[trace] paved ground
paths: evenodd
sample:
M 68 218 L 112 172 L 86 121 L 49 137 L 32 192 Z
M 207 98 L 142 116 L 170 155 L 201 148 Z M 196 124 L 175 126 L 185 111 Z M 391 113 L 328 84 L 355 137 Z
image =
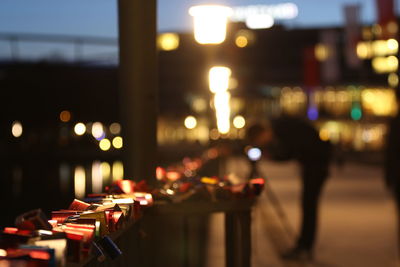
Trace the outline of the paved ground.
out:
M 284 213 L 280 215 L 271 203 L 271 193 L 267 191 L 263 193 L 258 204 L 253 213 L 253 233 L 252 258 L 254 267 L 273 266 L 309 266 L 332 267 L 386 267 L 398 266 L 396 262 L 396 234 L 394 206 L 383 185 L 381 168 L 374 166 L 351 164 L 346 165 L 342 170 L 332 166 L 331 177 L 325 188 L 321 203 L 320 223 L 319 234 L 315 254 L 316 259 L 314 263 L 300 265 L 281 261 L 277 255 L 293 243 L 298 229 L 300 215 L 298 203 L 300 190 L 300 186 L 296 162 L 283 163 L 263 162 L 260 166 L 260 171 L 267 176 L 272 190 L 278 199 Z M 222 215 L 216 215 L 212 218 L 211 237 L 209 248 L 209 261 L 208 266 L 223 266 L 223 246 Z M 228 163 L 228 169 L 239 176 L 244 177 L 249 168 L 240 160 L 233 160 Z

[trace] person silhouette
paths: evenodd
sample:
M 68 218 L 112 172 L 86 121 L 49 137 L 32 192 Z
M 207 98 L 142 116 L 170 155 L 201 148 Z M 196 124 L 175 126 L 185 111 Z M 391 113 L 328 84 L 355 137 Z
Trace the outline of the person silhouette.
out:
M 329 166 L 331 159 L 331 144 L 320 139 L 317 131 L 306 121 L 299 118 L 284 116 L 270 120 L 268 124 L 262 124 L 258 123 L 251 126 L 247 129 L 246 138 L 250 145 L 259 147 L 263 152 L 263 156 L 275 161 L 295 160 L 299 162 L 301 169 L 302 190 L 301 201 L 302 220 L 300 234 L 294 247 L 282 254 L 282 259 L 303 260 L 311 260 L 313 256 L 313 249 L 317 229 L 318 209 L 318 204 L 322 189 L 329 174 Z

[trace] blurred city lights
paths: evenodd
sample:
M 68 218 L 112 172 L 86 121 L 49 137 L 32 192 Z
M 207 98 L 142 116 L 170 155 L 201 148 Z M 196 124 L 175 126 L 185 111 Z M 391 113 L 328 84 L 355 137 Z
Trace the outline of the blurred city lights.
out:
M 210 139 L 215 140 L 219 139 L 220 138 L 220 134 L 218 130 L 219 129 L 212 129 L 210 132 L 209 137 L 210 135 Z
M 216 67 L 212 67 L 209 71 L 209 85 L 210 91 L 214 93 L 221 92 L 228 90 L 229 86 L 229 83 L 231 72 L 230 68 L 222 66 L 214 66 Z
M 92 182 L 92 192 L 95 193 L 101 193 L 103 188 L 103 179 L 102 174 L 101 163 L 98 161 L 94 161 L 92 165 L 92 174 L 91 178 Z
M 398 24 L 394 21 L 389 22 L 386 26 L 387 26 L 387 31 L 391 34 L 396 34 L 398 30 Z
M 110 132 L 115 135 L 116 135 L 120 134 L 121 130 L 121 127 L 119 123 L 112 123 L 109 128 L 110 128 Z
M 107 162 L 102 162 L 100 168 L 101 166 L 101 172 L 103 181 L 106 183 L 109 181 L 111 173 L 111 168 L 109 163 Z
M 328 141 L 330 139 L 330 135 L 328 130 L 326 129 L 321 129 L 319 133 L 319 135 L 320 139 L 324 141 Z
M 111 144 L 110 140 L 109 140 L 105 138 L 103 139 L 99 142 L 99 146 L 101 150 L 106 151 L 110 149 L 111 145 Z
M 316 59 L 320 61 L 326 61 L 324 60 L 328 59 L 330 53 L 329 52 L 329 47 L 327 45 L 323 44 L 317 44 L 315 47 L 315 51 L 314 51 Z
M 280 4 L 266 5 L 258 5 L 238 6 L 233 8 L 233 15 L 229 18 L 233 21 L 239 21 L 243 22 L 250 18 L 254 16 L 267 15 L 271 16 L 272 18 L 281 20 L 286 19 L 293 19 L 297 17 L 298 13 L 298 8 L 296 4 L 292 3 L 278 3 Z
M 120 161 L 115 161 L 112 166 L 112 173 L 113 181 L 122 180 L 124 175 L 124 171 L 122 162 Z
M 97 140 L 98 139 L 102 138 L 104 134 L 103 126 L 100 122 L 97 122 L 93 123 L 91 133 L 92 131 L 93 138 L 94 136 Z
M 230 77 L 229 81 L 229 85 L 228 89 L 234 89 L 238 87 L 238 80 L 236 78 L 232 77 Z
M 398 41 L 394 39 L 390 39 L 386 40 L 364 41 L 358 43 L 356 49 L 358 57 L 362 59 L 368 59 L 374 57 L 380 57 L 392 55 L 396 55 L 398 52 Z
M 21 122 L 17 121 L 15 121 L 12 123 L 12 127 L 11 131 L 13 136 L 17 138 L 21 136 L 23 132 L 23 128 Z
M 159 166 L 156 169 L 156 176 L 157 180 L 161 180 L 165 177 L 166 173 L 165 169 Z
M 217 44 L 221 43 L 225 40 L 226 34 L 227 21 L 228 17 L 232 14 L 232 9 L 228 7 L 224 6 L 216 5 L 202 5 L 198 6 L 194 6 L 189 9 L 189 13 L 194 19 L 194 33 L 195 39 L 198 43 L 203 44 Z
M 366 112 L 370 113 L 376 116 L 392 116 L 396 114 L 397 109 L 396 96 L 394 90 L 370 89 L 364 89 L 361 94 L 362 105 Z
M 86 132 L 86 128 L 85 124 L 81 123 L 77 123 L 74 127 L 74 131 L 76 135 L 82 135 Z
M 184 124 L 187 129 L 194 129 L 196 127 L 197 123 L 197 121 L 195 117 L 193 116 L 187 116 L 184 121 Z
M 238 47 L 243 48 L 247 46 L 248 44 L 248 39 L 244 36 L 240 36 L 242 35 L 238 36 L 237 36 L 235 40 L 235 43 Z
M 391 39 L 387 40 L 387 47 L 389 51 L 393 54 L 397 54 L 399 45 L 398 46 L 398 41 L 394 39 Z
M 85 169 L 81 166 L 77 166 L 75 169 L 74 176 L 74 187 L 75 197 L 78 198 L 82 199 L 85 195 L 86 179 Z
M 179 46 L 179 35 L 175 33 L 164 33 L 158 35 L 157 42 L 159 49 L 166 51 L 169 51 L 177 49 Z
M 205 99 L 199 97 L 199 98 L 194 99 L 192 103 L 192 106 L 193 110 L 200 113 L 205 111 L 207 108 L 207 103 Z
M 247 46 L 251 44 L 255 41 L 255 35 L 253 31 L 249 30 L 242 29 L 237 32 L 235 36 L 235 43 L 238 47 L 242 48 Z
M 378 24 L 374 24 L 376 25 L 373 25 L 371 29 L 373 34 L 378 37 L 380 37 L 380 36 L 382 33 L 382 27 Z
M 222 134 L 226 134 L 229 132 L 230 128 L 230 93 L 226 92 L 219 92 L 215 94 L 214 99 L 214 104 L 216 112 L 217 124 L 218 131 Z
M 258 148 L 252 147 L 254 148 L 250 148 L 247 152 L 247 154 L 250 160 L 252 161 L 256 161 L 260 159 L 262 155 L 262 153 L 260 149 Z
M 235 128 L 240 129 L 244 127 L 246 122 L 244 117 L 240 115 L 236 115 L 238 116 L 235 116 L 233 120 L 233 124 Z
M 373 55 L 372 47 L 371 47 L 370 43 L 364 42 L 359 42 L 357 45 L 356 50 L 358 57 L 362 59 L 367 59 L 372 57 Z
M 388 76 L 388 83 L 390 87 L 394 88 L 398 86 L 399 82 L 399 78 L 397 74 L 395 73 L 390 73 Z
M 118 136 L 117 136 L 113 138 L 112 143 L 112 144 L 114 148 L 119 149 L 123 147 L 123 141 L 122 137 Z
M 264 29 L 271 28 L 274 24 L 274 19 L 271 15 L 265 14 L 254 14 L 256 15 L 249 16 L 246 20 L 245 22 L 247 27 L 250 29 Z
M 383 73 L 396 72 L 398 68 L 398 60 L 396 56 L 389 56 L 387 57 L 376 57 L 372 59 L 372 66 L 375 72 L 379 73 Z
M 71 113 L 67 110 L 65 110 L 61 112 L 59 116 L 61 121 L 63 122 L 67 122 L 70 121 L 71 117 Z

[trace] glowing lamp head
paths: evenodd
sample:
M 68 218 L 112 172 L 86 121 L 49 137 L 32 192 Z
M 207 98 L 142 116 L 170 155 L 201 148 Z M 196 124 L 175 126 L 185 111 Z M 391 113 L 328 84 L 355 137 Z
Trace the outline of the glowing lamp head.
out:
M 225 40 L 226 34 L 227 20 L 233 13 L 232 9 L 228 7 L 224 6 L 216 5 L 201 5 L 199 6 L 194 6 L 189 9 L 189 13 L 194 19 L 194 36 L 196 41 L 201 44 L 220 44 Z
M 222 66 L 214 66 L 216 67 L 212 67 L 209 71 L 209 87 L 211 92 L 214 93 L 220 92 L 227 91 L 229 87 L 229 82 L 231 74 L 231 72 L 230 68 Z

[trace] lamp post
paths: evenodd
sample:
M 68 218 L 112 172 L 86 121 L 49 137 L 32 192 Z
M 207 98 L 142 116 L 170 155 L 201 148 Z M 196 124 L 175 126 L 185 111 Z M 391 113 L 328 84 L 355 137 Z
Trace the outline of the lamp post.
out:
M 222 43 L 226 37 L 227 23 L 228 19 L 233 13 L 232 9 L 228 7 L 219 5 L 201 5 L 199 6 L 194 6 L 189 9 L 189 13 L 194 19 L 194 39 L 200 44 L 205 44 L 214 46 Z M 229 82 L 231 71 L 229 68 L 222 66 L 214 66 L 209 69 L 209 85 L 210 91 L 214 94 L 214 105 L 218 131 L 223 134 L 227 134 L 230 129 L 230 107 L 229 103 L 230 99 L 230 93 L 227 92 L 229 87 Z M 208 66 L 212 66 L 212 60 L 214 62 L 213 50 L 210 46 L 208 50 Z
M 214 107 L 216 112 L 217 126 L 219 132 L 223 134 L 227 134 L 230 129 L 230 93 L 228 92 L 229 84 L 229 80 L 231 75 L 231 71 L 228 67 L 220 66 L 215 66 L 210 69 L 209 74 L 209 84 L 210 90 L 214 95 Z

